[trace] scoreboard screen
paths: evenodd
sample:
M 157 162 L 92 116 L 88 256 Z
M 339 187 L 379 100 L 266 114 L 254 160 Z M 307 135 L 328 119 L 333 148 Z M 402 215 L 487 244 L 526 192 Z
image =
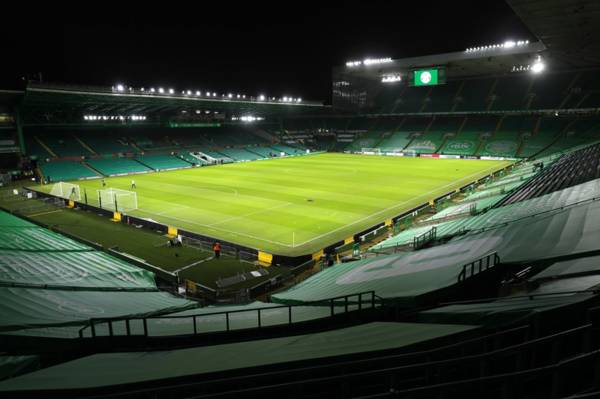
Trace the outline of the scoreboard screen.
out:
M 412 71 L 412 78 L 408 79 L 411 86 L 433 86 L 446 83 L 446 74 L 445 68 L 434 68 L 420 69 Z

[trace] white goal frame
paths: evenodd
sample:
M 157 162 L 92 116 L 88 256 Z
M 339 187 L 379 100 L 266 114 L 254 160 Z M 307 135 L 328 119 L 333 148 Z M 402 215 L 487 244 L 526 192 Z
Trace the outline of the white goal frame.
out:
M 120 212 L 126 212 L 138 209 L 137 192 L 114 188 L 97 190 L 97 198 L 99 206 L 104 209 Z
M 382 153 L 381 149 L 379 148 L 362 148 L 361 151 L 362 154 L 368 154 L 381 155 Z
M 62 182 L 54 183 L 50 191 L 50 195 L 70 200 L 81 201 L 81 190 L 79 185 L 70 183 Z

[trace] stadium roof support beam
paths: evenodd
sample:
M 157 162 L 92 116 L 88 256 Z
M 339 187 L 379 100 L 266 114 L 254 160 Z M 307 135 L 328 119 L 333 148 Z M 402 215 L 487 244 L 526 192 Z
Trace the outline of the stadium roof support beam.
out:
M 22 154 L 26 154 L 25 138 L 24 138 L 22 118 L 20 107 L 21 106 L 17 106 L 15 109 L 15 126 L 16 126 L 19 143 L 19 147 Z

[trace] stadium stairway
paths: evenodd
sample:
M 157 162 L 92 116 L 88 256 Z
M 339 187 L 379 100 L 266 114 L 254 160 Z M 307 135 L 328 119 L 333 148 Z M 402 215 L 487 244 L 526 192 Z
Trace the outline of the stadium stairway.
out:
M 52 151 L 38 136 L 34 136 L 34 139 L 36 142 L 38 144 L 49 154 L 53 157 L 57 158 L 57 154 Z
M 99 176 L 106 176 L 100 172 L 87 163 L 85 162 L 81 162 L 81 165 L 88 169 L 95 174 Z
M 83 141 L 75 134 L 72 134 L 73 138 L 79 143 L 79 145 L 88 151 L 89 151 L 89 153 L 93 155 L 97 155 L 97 153 L 89 146 Z

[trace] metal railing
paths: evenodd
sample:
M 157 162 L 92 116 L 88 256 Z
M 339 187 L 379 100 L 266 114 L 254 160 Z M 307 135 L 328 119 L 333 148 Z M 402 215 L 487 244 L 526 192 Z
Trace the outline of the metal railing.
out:
M 600 367 L 600 351 L 590 348 L 593 325 L 587 324 L 554 334 L 481 353 L 429 361 L 429 355 L 417 363 L 391 364 L 386 361 L 401 361 L 412 353 L 370 358 L 249 374 L 175 384 L 151 389 L 156 396 L 166 392 L 172 397 L 174 392 L 182 392 L 197 398 L 220 397 L 224 398 L 284 395 L 293 391 L 301 398 L 305 387 L 327 387 L 338 392 L 349 393 L 353 386 L 361 385 L 366 380 L 374 387 L 383 387 L 383 393 L 368 394 L 360 398 L 397 397 L 414 397 L 401 394 L 430 394 L 434 397 L 451 397 L 436 394 L 453 388 L 478 389 L 481 383 L 499 382 L 504 385 L 511 385 L 516 378 L 533 376 L 547 378 L 550 370 L 552 383 L 546 386 L 556 394 L 561 380 L 554 380 L 561 368 L 568 365 L 580 365 L 583 360 L 594 359 Z M 422 374 L 422 379 L 405 381 L 425 385 L 399 388 L 403 376 L 415 375 Z M 492 367 L 500 361 L 504 361 L 512 359 L 513 372 L 505 372 L 502 367 L 496 369 Z M 460 369 L 476 370 L 473 378 L 463 379 L 455 372 Z M 550 344 L 550 356 L 524 358 L 523 354 L 529 351 L 533 354 L 546 351 Z M 151 392 L 149 387 L 122 393 L 126 397 Z M 564 341 L 579 342 L 580 346 L 561 353 Z M 523 329 L 529 328 L 525 326 L 513 330 Z M 226 388 L 222 392 L 219 387 Z M 356 397 L 351 395 L 343 397 Z
M 383 298 L 376 295 L 374 290 L 357 293 L 324 299 L 324 300 L 308 302 L 297 304 L 290 304 L 258 308 L 231 310 L 189 315 L 137 316 L 110 317 L 104 318 L 91 318 L 86 325 L 79 330 L 79 338 L 84 338 L 87 330 L 92 338 L 100 336 L 98 328 L 103 327 L 108 328 L 108 337 L 121 336 L 142 336 L 147 337 L 151 335 L 149 329 L 149 320 L 190 320 L 193 327 L 193 335 L 205 333 L 216 332 L 215 330 L 207 331 L 200 331 L 198 324 L 200 319 L 218 316 L 224 316 L 225 328 L 218 332 L 228 332 L 235 330 L 258 328 L 259 329 L 268 326 L 280 326 L 285 324 L 290 325 L 304 320 L 293 320 L 293 309 L 302 307 L 329 308 L 329 315 L 315 318 L 313 320 L 369 309 L 374 309 L 383 306 Z M 256 323 L 254 327 L 238 328 L 232 328 L 232 315 L 250 312 L 256 313 Z M 287 309 L 287 321 L 269 324 L 264 318 L 264 314 L 276 309 Z M 142 323 L 142 334 L 134 334 L 132 330 L 132 324 L 137 321 Z M 124 323 L 125 330 L 123 334 L 116 333 L 115 328 L 119 323 Z M 185 333 L 176 333 L 170 335 L 190 335 Z M 341 312 L 335 310 L 342 308 Z
M 423 248 L 426 244 L 436 239 L 437 233 L 437 227 L 433 226 L 431 229 L 418 236 L 413 237 L 413 247 L 415 250 Z
M 474 276 L 499 264 L 500 263 L 500 259 L 497 252 L 493 252 L 478 259 L 472 262 L 463 265 L 462 269 L 457 278 L 458 282 L 461 283 L 467 279 Z

